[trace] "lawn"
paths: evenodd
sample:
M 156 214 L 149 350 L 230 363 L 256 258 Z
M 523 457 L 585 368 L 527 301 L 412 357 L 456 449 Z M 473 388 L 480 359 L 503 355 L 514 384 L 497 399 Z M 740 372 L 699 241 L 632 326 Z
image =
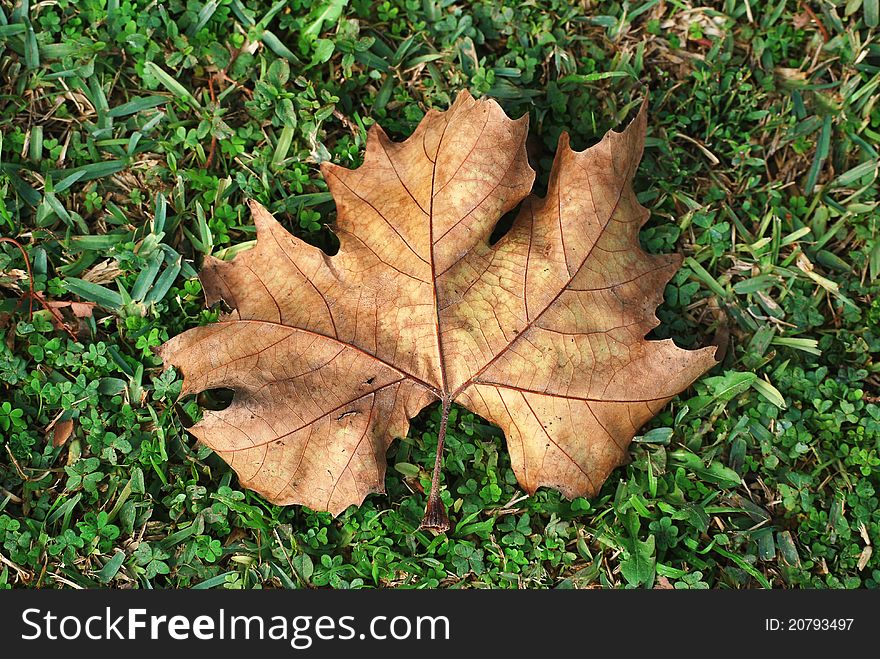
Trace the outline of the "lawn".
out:
M 298 0 L 279 1 L 0 0 L 0 237 L 0 410 L 0 588 L 308 588 L 872 588 L 880 585 L 880 400 L 880 228 L 877 196 L 880 68 L 878 0 L 725 2 L 608 1 Z M 565 129 L 580 150 L 627 122 L 649 94 L 648 139 L 635 190 L 652 215 L 640 237 L 647 252 L 682 252 L 685 263 L 666 288 L 654 338 L 671 338 L 683 348 L 720 345 L 721 362 L 650 421 L 631 446 L 631 463 L 614 471 L 597 497 L 568 500 L 549 488 L 528 497 L 516 483 L 501 431 L 459 406 L 450 415 L 442 493 L 453 527 L 442 535 L 420 529 L 440 422 L 439 406 L 427 410 L 389 451 L 386 491 L 339 515 L 275 506 L 240 486 L 234 471 L 185 431 L 205 410 L 229 404 L 220 391 L 178 400 L 182 380 L 154 354 L 158 345 L 189 328 L 216 320 L 222 309 L 207 308 L 196 272 L 206 254 L 227 260 L 253 245 L 255 233 L 245 200 L 258 199 L 296 236 L 332 252 L 335 208 L 318 166 L 323 160 L 354 168 L 362 161 L 367 127 L 378 122 L 394 140 L 408 137 L 429 108 L 445 109 L 462 89 L 497 100 L 510 117 L 530 114 L 529 156 L 544 191 L 558 137 Z

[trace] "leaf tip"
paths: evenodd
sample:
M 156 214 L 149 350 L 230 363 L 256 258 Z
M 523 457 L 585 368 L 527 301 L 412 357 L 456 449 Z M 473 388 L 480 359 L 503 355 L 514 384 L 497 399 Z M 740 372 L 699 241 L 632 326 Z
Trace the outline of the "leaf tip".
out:
M 365 162 L 370 155 L 376 152 L 380 152 L 390 147 L 393 148 L 394 143 L 379 123 L 374 123 L 367 129 L 366 134 L 367 135 L 366 146 Z M 335 172 L 340 169 L 345 169 L 329 161 L 326 161 L 320 165 L 322 173 L 326 179 L 326 174 Z
M 253 214 L 257 214 L 261 212 L 268 212 L 265 207 L 258 201 L 254 199 L 248 199 L 247 203 L 252 213 Z
M 560 133 L 557 144 L 557 153 L 561 150 L 566 149 L 571 151 L 570 144 L 570 136 L 567 130 Z
M 258 239 L 265 232 L 270 231 L 279 224 L 270 211 L 258 201 L 250 198 L 247 202 L 256 227 Z
M 468 89 L 462 89 L 457 95 L 453 103 L 453 107 L 466 103 L 469 100 L 473 102 L 474 98 Z

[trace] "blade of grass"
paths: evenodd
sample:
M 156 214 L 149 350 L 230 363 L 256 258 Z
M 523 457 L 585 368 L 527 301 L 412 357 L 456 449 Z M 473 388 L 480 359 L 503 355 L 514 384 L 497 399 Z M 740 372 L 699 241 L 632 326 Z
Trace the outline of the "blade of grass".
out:
M 79 180 L 86 181 L 102 178 L 109 176 L 125 169 L 126 163 L 121 160 L 108 160 L 92 163 L 67 170 L 52 170 L 48 173 L 55 178 L 60 178 L 64 181 L 64 177 L 70 176 L 76 173 L 83 172 Z
M 40 60 L 38 44 L 35 33 L 30 21 L 26 21 L 27 30 L 25 34 L 24 41 L 25 67 L 31 70 L 39 68 L 40 64 Z
M 299 66 L 303 66 L 303 62 L 291 51 L 286 47 L 276 35 L 268 30 L 264 30 L 260 40 L 274 53 L 278 56 L 282 57 Z
M 771 345 L 787 347 L 809 353 L 815 355 L 822 355 L 821 350 L 818 349 L 818 340 L 814 339 L 783 337 L 775 337 L 770 341 Z
M 109 109 L 108 116 L 115 118 L 126 116 L 133 114 L 165 104 L 170 100 L 166 97 L 153 95 L 155 96 L 138 97 L 116 107 Z
M 191 37 L 197 34 L 210 20 L 216 11 L 220 3 L 219 0 L 210 0 L 204 4 L 198 14 L 196 23 L 192 24 L 187 31 L 187 35 Z
M 27 29 L 25 25 L 21 24 L 15 24 L 11 25 L 4 25 L 0 26 L 0 38 L 5 38 L 13 36 L 26 32 Z
M 55 185 L 54 189 L 56 193 L 62 193 L 73 185 L 85 175 L 86 171 L 80 170 L 82 171 L 77 171 L 63 178 L 59 183 Z
M 715 546 L 714 551 L 736 563 L 739 567 L 756 579 L 765 589 L 772 589 L 770 582 L 756 569 L 741 557 L 737 555 Z
M 73 277 L 69 277 L 63 280 L 66 287 L 69 292 L 81 298 L 95 303 L 102 307 L 113 310 L 119 310 L 123 304 L 122 296 L 118 293 L 98 284 L 77 278 Z
M 819 176 L 822 167 L 830 152 L 830 144 L 832 128 L 832 118 L 829 114 L 824 119 L 817 146 L 813 162 L 807 176 L 805 187 L 807 194 L 812 194 Z
M 238 574 L 234 571 L 228 571 L 205 580 L 194 585 L 191 588 L 195 590 L 200 589 L 212 589 L 225 583 L 228 576 L 232 576 Z
M 759 378 L 752 383 L 752 386 L 760 395 L 780 409 L 786 409 L 787 406 L 784 398 L 778 389 L 768 382 Z
M 159 234 L 164 233 L 166 217 L 167 215 L 167 203 L 164 195 L 160 191 L 156 196 L 153 219 L 152 220 L 152 232 L 155 234 Z
M 684 264 L 691 269 L 697 279 L 701 281 L 714 293 L 723 299 L 729 297 L 728 293 L 707 270 L 692 257 L 688 257 L 684 260 Z
M 278 139 L 271 163 L 274 168 L 279 168 L 287 156 L 291 144 L 295 133 L 295 129 L 289 125 L 285 125 Z
M 876 28 L 880 23 L 880 2 L 877 0 L 863 0 L 863 7 L 865 24 L 870 28 Z
M 151 256 L 148 261 L 146 266 L 140 272 L 132 288 L 131 293 L 132 299 L 139 302 L 143 301 L 158 274 L 159 270 L 164 262 L 164 253 L 157 249 Z
M 182 265 L 182 257 L 178 257 L 177 261 L 167 266 L 148 293 L 143 301 L 148 305 L 157 303 L 164 299 L 179 274 L 180 274 Z
M 152 62 L 146 62 L 144 66 L 146 71 L 157 78 L 161 84 L 178 98 L 188 103 L 196 109 L 201 110 L 201 105 L 196 99 L 181 83 L 176 80 L 159 66 Z
M 100 571 L 96 575 L 100 583 L 108 584 L 119 571 L 126 557 L 125 551 L 117 550 L 113 557 L 109 559 Z

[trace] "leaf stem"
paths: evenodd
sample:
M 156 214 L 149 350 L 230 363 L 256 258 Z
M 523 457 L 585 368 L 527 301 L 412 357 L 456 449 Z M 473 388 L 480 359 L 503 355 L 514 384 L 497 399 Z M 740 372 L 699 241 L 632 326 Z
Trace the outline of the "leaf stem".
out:
M 452 397 L 447 394 L 442 397 L 441 423 L 438 434 L 438 441 L 431 487 L 424 516 L 420 526 L 421 529 L 429 529 L 441 532 L 447 531 L 451 526 L 443 504 L 439 496 L 440 474 L 442 466 L 444 446 L 447 429 Z
M 75 341 L 78 339 L 75 333 L 67 326 L 59 312 L 48 305 L 44 297 L 34 290 L 34 279 L 28 254 L 21 243 L 12 238 L 0 236 L 0 243 L 10 243 L 20 251 L 23 257 L 28 277 L 28 291 L 22 294 L 19 304 L 26 298 L 28 301 L 28 317 L 31 321 L 33 317 L 33 310 L 32 301 L 35 300 L 41 304 L 55 319 L 63 330 Z

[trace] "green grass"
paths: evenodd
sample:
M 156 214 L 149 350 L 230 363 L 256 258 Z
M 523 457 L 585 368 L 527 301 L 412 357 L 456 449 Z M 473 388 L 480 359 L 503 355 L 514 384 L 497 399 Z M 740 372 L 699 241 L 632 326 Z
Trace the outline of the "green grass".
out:
M 877 200 L 880 64 L 877 0 L 818 2 L 728 0 L 697 10 L 686 2 L 499 2 L 292 0 L 288 2 L 91 0 L 33 3 L 0 1 L 0 233 L 24 246 L 34 276 L 14 243 L 0 242 L 0 587 L 563 587 L 877 587 L 880 582 L 880 460 L 880 245 Z M 396 139 L 409 134 L 429 107 L 444 108 L 464 88 L 497 99 L 511 116 L 531 114 L 530 154 L 544 186 L 558 135 L 567 129 L 580 149 L 630 117 L 645 90 L 650 90 L 649 138 L 635 187 L 653 215 L 642 237 L 650 252 L 682 251 L 686 263 L 667 288 L 656 336 L 693 348 L 716 340 L 727 346 L 722 363 L 659 414 L 632 446 L 632 463 L 614 472 L 596 499 L 568 501 L 552 490 L 526 497 L 516 483 L 500 432 L 459 407 L 451 414 L 443 493 L 454 527 L 441 537 L 418 531 L 439 423 L 438 409 L 427 411 L 388 453 L 387 493 L 333 518 L 298 507 L 277 507 L 240 488 L 230 469 L 184 431 L 210 399 L 176 401 L 181 381 L 153 353 L 165 339 L 218 316 L 206 308 L 195 273 L 206 253 L 228 258 L 255 238 L 245 199 L 264 202 L 294 234 L 329 248 L 334 209 L 317 165 L 326 159 L 354 168 L 362 157 L 366 127 L 377 121 Z M 93 316 L 76 320 L 67 307 L 57 310 L 71 331 L 57 327 L 43 301 L 93 301 Z M 68 421 L 74 432 L 57 448 L 47 427 Z

